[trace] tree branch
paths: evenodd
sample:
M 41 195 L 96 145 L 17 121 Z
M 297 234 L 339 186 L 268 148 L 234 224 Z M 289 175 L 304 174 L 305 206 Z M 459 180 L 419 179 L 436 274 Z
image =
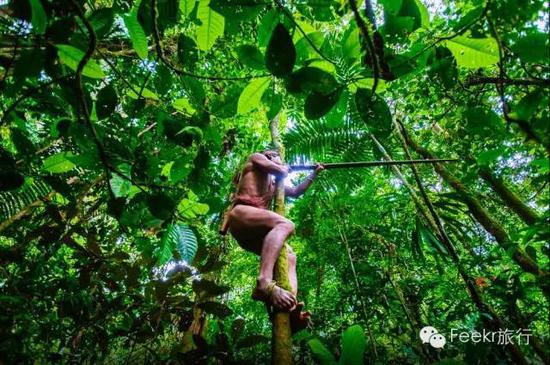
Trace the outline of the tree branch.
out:
M 523 86 L 529 86 L 550 87 L 550 79 L 509 79 L 497 77 L 477 77 L 473 76 L 465 80 L 464 85 L 467 87 L 475 85 L 496 84 L 503 84 Z
M 368 28 L 366 24 L 363 20 L 358 10 L 356 0 L 349 0 L 351 8 L 355 18 L 356 22 L 360 29 L 368 48 L 368 55 L 373 71 L 374 81 L 372 89 L 372 95 L 374 95 L 378 85 L 379 77 L 379 67 L 378 60 L 373 42 L 369 35 Z

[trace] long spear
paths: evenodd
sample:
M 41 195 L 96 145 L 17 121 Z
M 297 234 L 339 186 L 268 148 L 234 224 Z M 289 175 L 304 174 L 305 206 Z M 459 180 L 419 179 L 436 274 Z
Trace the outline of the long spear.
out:
M 358 167 L 372 167 L 381 166 L 402 165 L 419 164 L 436 163 L 442 163 L 457 162 L 459 159 L 423 159 L 419 160 L 402 160 L 380 161 L 366 161 L 350 162 L 328 163 L 322 163 L 325 169 L 355 168 Z M 319 164 L 314 165 L 290 165 L 291 171 L 295 171 L 314 170 Z

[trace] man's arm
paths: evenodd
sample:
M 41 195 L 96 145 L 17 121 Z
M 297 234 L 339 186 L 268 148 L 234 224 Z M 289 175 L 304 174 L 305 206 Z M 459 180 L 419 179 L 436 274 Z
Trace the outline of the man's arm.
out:
M 324 169 L 323 165 L 317 165 L 316 169 L 305 179 L 301 183 L 294 187 L 285 187 L 285 196 L 292 197 L 296 197 L 300 196 L 305 193 L 319 173 L 321 171 Z
M 286 165 L 278 164 L 270 160 L 262 154 L 256 153 L 251 156 L 250 160 L 254 165 L 256 167 L 265 172 L 278 176 L 286 177 L 289 171 L 289 167 Z

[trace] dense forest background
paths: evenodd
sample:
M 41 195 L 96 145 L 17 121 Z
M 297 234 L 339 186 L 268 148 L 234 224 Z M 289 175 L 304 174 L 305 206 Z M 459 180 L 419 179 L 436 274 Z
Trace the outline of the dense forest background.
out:
M 269 364 L 271 325 L 263 305 L 250 299 L 259 261 L 217 230 L 232 191 L 232 177 L 248 155 L 271 142 L 269 122 L 278 117 L 287 163 L 300 163 L 455 157 L 457 163 L 324 171 L 304 197 L 287 201 L 287 215 L 297 226 L 290 242 L 298 256 L 299 298 L 313 314 L 313 327 L 292 337 L 295 363 L 350 364 L 452 364 L 549 363 L 549 184 L 549 2 L 540 0 L 293 0 L 13 0 L 0 2 L 0 364 L 54 363 L 181 364 L 230 363 Z M 529 341 L 506 343 L 450 341 L 450 330 L 530 332 Z M 447 337 L 447 344 L 439 349 L 421 342 L 418 331 L 429 324 Z M 300 181 L 304 174 L 293 173 L 287 183 Z

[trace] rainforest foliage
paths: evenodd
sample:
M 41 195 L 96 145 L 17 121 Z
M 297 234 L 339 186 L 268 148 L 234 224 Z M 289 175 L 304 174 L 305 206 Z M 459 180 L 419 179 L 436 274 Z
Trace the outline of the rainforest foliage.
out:
M 271 324 L 262 304 L 251 300 L 259 259 L 241 249 L 232 239 L 218 236 L 219 223 L 233 190 L 232 178 L 246 156 L 270 143 L 269 121 L 277 116 L 288 163 L 300 163 L 457 157 L 458 163 L 324 171 L 304 197 L 287 202 L 286 215 L 297 224 L 290 242 L 298 256 L 299 298 L 313 314 L 313 327 L 292 337 L 295 363 L 386 364 L 440 363 L 451 364 L 541 363 L 548 361 L 549 239 L 549 125 L 548 2 L 540 0 L 95 0 L 1 0 L 0 5 L 0 363 L 102 363 L 139 364 L 270 363 Z M 530 332 L 529 340 L 462 342 L 449 336 L 452 330 Z M 448 338 L 442 349 L 421 342 L 418 331 L 429 324 Z M 303 176 L 295 172 L 289 179 L 297 183 Z

